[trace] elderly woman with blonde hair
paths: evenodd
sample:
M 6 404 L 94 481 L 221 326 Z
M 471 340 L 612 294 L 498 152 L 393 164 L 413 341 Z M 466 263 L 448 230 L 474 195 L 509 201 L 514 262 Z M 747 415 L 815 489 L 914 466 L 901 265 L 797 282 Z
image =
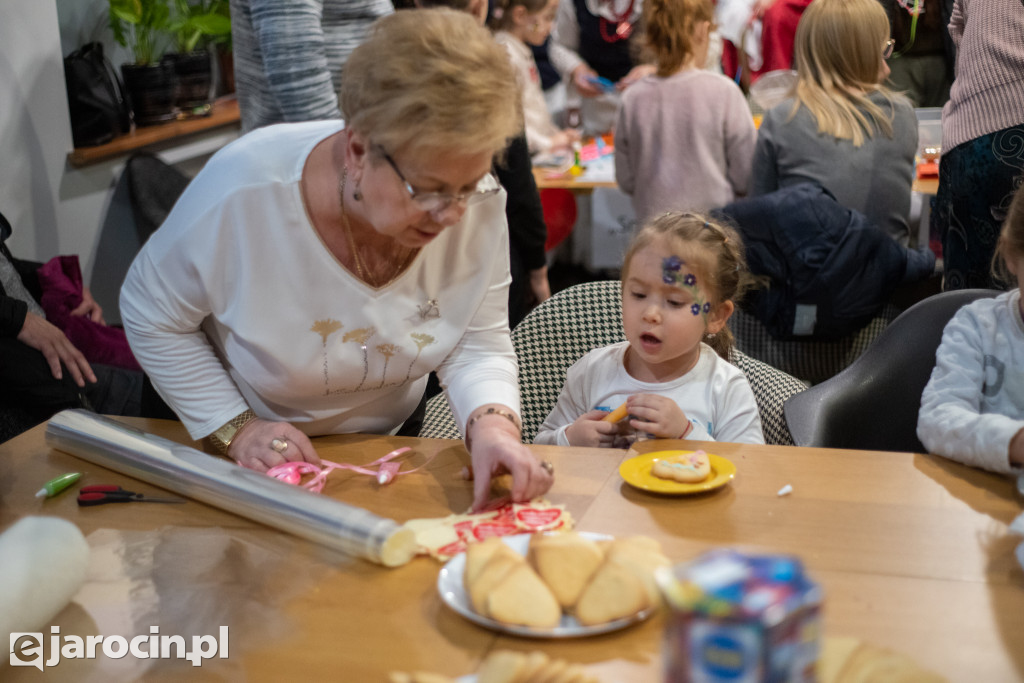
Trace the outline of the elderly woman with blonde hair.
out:
M 485 504 L 492 474 L 511 472 L 513 499 L 526 500 L 544 493 L 552 483 L 551 466 L 540 462 L 521 444 L 517 368 L 507 323 L 509 271 L 504 192 L 491 174 L 492 161 L 522 126 L 515 78 L 503 49 L 468 14 L 440 9 L 402 12 L 380 19 L 346 64 L 339 100 L 344 120 L 286 124 L 256 130 L 219 151 L 191 183 L 167 219 L 138 254 L 121 292 L 121 312 L 132 348 L 156 386 L 195 439 L 205 437 L 239 464 L 262 471 L 287 461 L 319 462 L 309 437 L 337 433 L 396 433 L 417 407 L 430 372 L 436 370 L 465 438 L 476 474 L 474 506 Z
M 876 0 L 814 0 L 805 11 L 796 30 L 794 51 L 798 77 L 792 97 L 766 112 L 759 131 L 751 176 L 751 195 L 758 196 L 801 182 L 813 181 L 823 186 L 844 206 L 862 213 L 902 245 L 908 244 L 911 191 L 918 137 L 916 117 L 911 102 L 882 85 L 890 72 L 885 60 L 892 52 L 887 15 Z

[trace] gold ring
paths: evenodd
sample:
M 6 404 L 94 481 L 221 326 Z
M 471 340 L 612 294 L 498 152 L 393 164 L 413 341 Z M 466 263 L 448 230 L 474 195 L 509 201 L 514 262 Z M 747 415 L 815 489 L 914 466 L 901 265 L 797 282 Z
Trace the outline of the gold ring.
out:
M 552 477 L 554 473 L 554 465 L 549 461 L 545 460 L 540 463 L 541 468 L 548 472 Z
M 285 440 L 276 438 L 271 441 L 270 447 L 275 451 L 279 453 L 283 453 L 289 448 L 289 443 Z

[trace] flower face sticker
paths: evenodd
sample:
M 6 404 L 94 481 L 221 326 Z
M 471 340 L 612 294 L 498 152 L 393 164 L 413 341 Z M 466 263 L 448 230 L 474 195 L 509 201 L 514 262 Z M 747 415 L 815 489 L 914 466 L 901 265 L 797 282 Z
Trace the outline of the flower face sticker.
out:
M 710 302 L 706 301 L 697 283 L 696 275 L 691 272 L 681 272 L 685 262 L 676 255 L 672 255 L 663 259 L 663 281 L 667 284 L 675 284 L 691 291 L 695 302 L 690 308 L 691 312 L 694 316 L 703 315 L 705 319 L 711 308 Z

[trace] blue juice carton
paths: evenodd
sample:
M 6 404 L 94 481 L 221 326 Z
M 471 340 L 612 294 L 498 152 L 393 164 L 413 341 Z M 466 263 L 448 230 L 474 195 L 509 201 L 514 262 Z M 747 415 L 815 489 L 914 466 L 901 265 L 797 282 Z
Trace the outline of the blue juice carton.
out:
M 801 562 L 794 557 L 778 555 L 752 555 L 733 550 L 714 550 L 691 562 L 660 570 L 658 582 L 670 610 L 664 640 L 665 682 L 670 683 L 802 683 L 815 681 L 820 647 L 820 614 L 822 598 L 819 586 L 804 574 Z

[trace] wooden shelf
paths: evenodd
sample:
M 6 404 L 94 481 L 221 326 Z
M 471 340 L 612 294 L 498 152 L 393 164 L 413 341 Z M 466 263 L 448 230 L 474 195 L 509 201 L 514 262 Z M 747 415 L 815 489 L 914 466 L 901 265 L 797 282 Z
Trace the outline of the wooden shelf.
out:
M 237 100 L 234 94 L 214 100 L 211 114 L 207 116 L 173 121 L 167 123 L 135 128 L 130 132 L 102 145 L 76 148 L 68 154 L 68 160 L 72 167 L 83 167 L 154 144 L 185 137 L 194 134 L 226 126 L 239 126 L 239 109 Z

